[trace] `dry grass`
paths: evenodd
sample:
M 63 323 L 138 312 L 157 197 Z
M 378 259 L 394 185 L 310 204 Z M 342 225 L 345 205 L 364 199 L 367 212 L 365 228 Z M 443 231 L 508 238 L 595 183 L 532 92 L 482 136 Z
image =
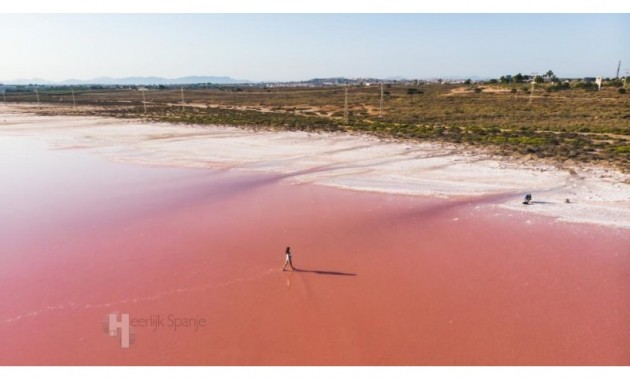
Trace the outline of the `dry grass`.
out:
M 148 112 L 144 113 L 142 92 L 135 89 L 76 90 L 77 111 L 67 107 L 64 112 L 125 117 L 144 117 L 154 120 L 200 124 L 218 124 L 305 130 L 350 130 L 403 139 L 444 141 L 485 147 L 496 153 L 506 155 L 527 155 L 562 162 L 592 162 L 614 166 L 630 172 L 630 94 L 622 94 L 612 87 L 604 87 L 601 92 L 575 88 L 555 92 L 547 85 L 539 85 L 533 95 L 529 95 L 529 85 L 499 86 L 461 86 L 436 84 L 415 87 L 423 94 L 408 95 L 408 86 L 388 86 L 385 90 L 383 117 L 379 117 L 380 88 L 376 87 L 352 87 L 348 88 L 349 120 L 344 122 L 344 87 L 308 88 L 240 88 L 236 87 L 188 88 L 184 90 L 185 105 L 182 109 L 180 89 L 151 89 L 145 92 Z M 67 106 L 73 103 L 68 89 L 39 90 L 40 102 Z M 33 92 L 7 93 L 7 100 L 11 102 L 35 102 Z

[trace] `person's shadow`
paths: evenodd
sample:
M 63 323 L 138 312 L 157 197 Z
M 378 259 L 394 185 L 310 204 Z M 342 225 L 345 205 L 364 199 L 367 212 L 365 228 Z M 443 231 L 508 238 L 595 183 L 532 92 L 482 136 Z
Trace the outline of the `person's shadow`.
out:
M 311 273 L 323 275 L 347 276 L 355 276 L 358 274 L 354 273 L 332 271 L 315 270 L 303 269 L 295 268 L 292 270 L 296 272 L 307 273 Z

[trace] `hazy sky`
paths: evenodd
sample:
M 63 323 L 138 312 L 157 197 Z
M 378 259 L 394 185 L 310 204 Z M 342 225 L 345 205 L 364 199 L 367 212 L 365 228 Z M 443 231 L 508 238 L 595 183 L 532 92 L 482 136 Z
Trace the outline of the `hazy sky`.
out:
M 543 73 L 550 69 L 562 77 L 597 76 L 614 76 L 618 60 L 622 59 L 622 74 L 630 67 L 630 15 L 541 14 L 359 14 L 355 15 L 341 14 L 186 14 L 122 15 L 118 14 L 32 15 L 0 14 L 0 80 L 37 77 L 51 80 L 86 79 L 97 77 L 156 76 L 171 78 L 193 75 L 227 76 L 257 81 L 302 80 L 317 77 L 392 77 L 421 78 L 447 76 L 471 76 L 496 77 L 508 73 Z

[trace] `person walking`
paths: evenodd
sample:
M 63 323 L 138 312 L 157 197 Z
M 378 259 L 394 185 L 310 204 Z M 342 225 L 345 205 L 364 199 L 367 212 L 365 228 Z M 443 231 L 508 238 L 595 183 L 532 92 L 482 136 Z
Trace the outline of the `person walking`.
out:
M 285 251 L 285 261 L 282 271 L 284 271 L 288 263 L 293 271 L 295 269 L 292 263 L 292 254 L 290 248 L 291 247 L 287 247 Z

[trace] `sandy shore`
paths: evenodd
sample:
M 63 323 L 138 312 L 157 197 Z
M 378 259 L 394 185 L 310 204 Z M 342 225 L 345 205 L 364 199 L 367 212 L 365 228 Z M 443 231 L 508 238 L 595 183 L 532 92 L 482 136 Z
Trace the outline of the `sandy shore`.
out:
M 594 223 L 613 227 L 630 228 L 630 176 L 610 169 L 590 167 L 572 171 L 547 164 L 500 159 L 486 155 L 463 152 L 459 147 L 429 143 L 406 143 L 380 140 L 369 136 L 323 133 L 258 131 L 229 127 L 187 126 L 91 117 L 35 116 L 18 107 L 4 107 L 0 112 L 0 134 L 25 135 L 42 139 L 60 149 L 90 147 L 109 158 L 117 161 L 166 166 L 224 168 L 284 174 L 286 181 L 317 184 L 357 190 L 402 194 L 450 197 L 496 194 L 494 205 L 518 212 L 530 212 L 553 217 L 563 221 Z M 532 193 L 534 202 L 531 206 L 522 206 L 521 201 L 525 193 Z

